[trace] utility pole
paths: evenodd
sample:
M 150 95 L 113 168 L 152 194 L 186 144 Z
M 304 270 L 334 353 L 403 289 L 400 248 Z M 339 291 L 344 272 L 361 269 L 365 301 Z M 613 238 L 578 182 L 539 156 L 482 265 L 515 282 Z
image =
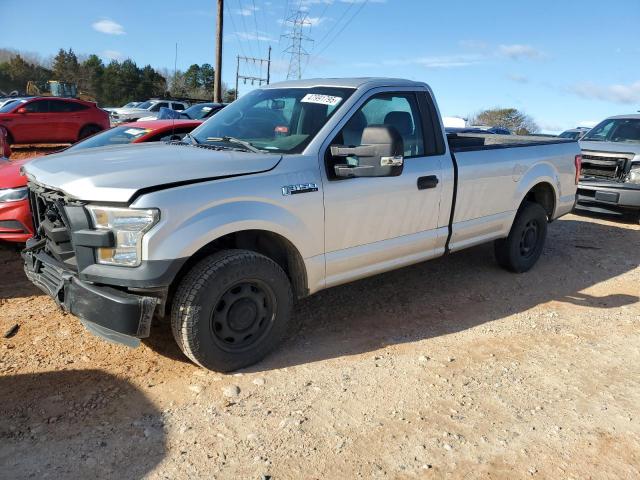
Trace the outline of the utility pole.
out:
M 264 83 L 269 84 L 270 82 L 271 49 L 271 45 L 268 50 L 268 58 L 264 59 L 251 57 L 237 56 L 237 64 L 235 88 L 235 100 L 238 96 L 239 80 L 243 80 L 245 84 L 250 81 L 252 86 L 256 82 L 260 85 Z M 260 76 L 252 76 L 242 75 L 240 68 L 241 61 L 247 64 L 251 63 L 260 65 Z M 262 67 L 265 62 L 266 64 L 266 78 L 262 76 Z
M 222 65 L 222 48 L 223 32 L 224 10 L 224 0 L 217 0 L 217 20 L 216 43 L 216 60 L 214 84 L 214 102 L 218 103 L 222 103 L 222 79 L 221 75 Z
M 283 52 L 290 54 L 290 59 L 287 76 L 287 79 L 300 79 L 302 76 L 302 58 L 310 55 L 303 46 L 303 42 L 312 42 L 313 40 L 302 32 L 305 27 L 311 25 L 306 12 L 299 10 L 288 18 L 285 23 L 291 25 L 290 32 L 282 37 L 290 39 L 291 43 Z

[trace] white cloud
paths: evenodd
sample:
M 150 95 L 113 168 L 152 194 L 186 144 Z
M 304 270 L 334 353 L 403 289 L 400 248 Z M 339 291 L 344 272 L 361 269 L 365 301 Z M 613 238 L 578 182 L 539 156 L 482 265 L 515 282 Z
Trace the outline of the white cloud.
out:
M 584 98 L 601 100 L 615 103 L 626 104 L 635 104 L 640 102 L 640 80 L 630 84 L 615 84 L 603 86 L 592 83 L 583 83 L 574 85 L 569 87 L 570 91 Z
M 106 50 L 102 52 L 102 57 L 106 58 L 110 60 L 117 60 L 119 61 L 124 59 L 125 55 L 121 52 L 114 50 Z
M 519 74 L 512 73 L 507 75 L 507 78 L 513 81 L 514 82 L 524 84 L 529 82 L 528 76 L 527 78 L 526 76 Z
M 515 60 L 518 60 L 522 58 L 535 59 L 544 57 L 544 53 L 530 45 L 516 44 L 510 45 L 500 45 L 498 51 L 502 55 Z
M 454 68 L 470 66 L 482 63 L 485 58 L 479 55 L 449 55 L 447 56 L 434 56 L 420 57 L 409 59 L 402 59 L 384 60 L 377 62 L 371 62 L 355 63 L 356 67 L 370 68 L 380 66 L 394 67 L 399 66 L 417 65 L 426 68 Z
M 272 38 L 265 34 L 260 32 L 234 32 L 239 38 L 252 41 L 274 41 Z
M 311 26 L 317 26 L 327 20 L 327 18 L 325 17 L 307 17 L 306 20 L 308 21 Z
M 254 14 L 254 12 L 258 11 L 260 7 L 257 7 L 249 6 L 241 9 L 237 9 L 233 10 L 233 13 L 243 16 L 250 16 Z
M 581 120 L 583 121 L 579 121 L 577 125 L 579 127 L 583 127 L 592 128 L 599 123 L 598 121 L 588 120 Z
M 123 26 L 111 20 L 107 19 L 102 19 L 92 24 L 93 29 L 99 32 L 111 35 L 125 35 L 126 33 Z

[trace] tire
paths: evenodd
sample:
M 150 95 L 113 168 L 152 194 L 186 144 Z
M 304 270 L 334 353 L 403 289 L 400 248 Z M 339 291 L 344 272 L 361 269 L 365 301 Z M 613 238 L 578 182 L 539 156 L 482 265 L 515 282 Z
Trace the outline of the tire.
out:
M 497 263 L 505 269 L 515 273 L 522 273 L 532 269 L 542 253 L 547 233 L 547 225 L 548 221 L 546 212 L 542 206 L 536 203 L 525 201 L 520 208 L 507 238 L 496 240 L 494 244 L 494 250 Z
M 293 296 L 290 280 L 280 266 L 270 259 L 255 252 L 243 250 L 226 250 L 207 257 L 194 266 L 180 282 L 171 307 L 171 324 L 174 337 L 184 354 L 195 363 L 210 370 L 226 372 L 249 366 L 261 360 L 284 340 L 295 329 L 292 318 Z
M 78 141 L 82 140 L 99 132 L 102 131 L 100 127 L 93 125 L 90 125 L 83 127 L 80 131 L 78 138 Z

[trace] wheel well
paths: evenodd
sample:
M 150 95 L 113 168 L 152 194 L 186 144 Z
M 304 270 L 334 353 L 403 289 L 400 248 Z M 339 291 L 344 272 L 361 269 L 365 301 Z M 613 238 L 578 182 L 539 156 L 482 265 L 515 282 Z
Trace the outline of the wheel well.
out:
M 553 188 L 549 183 L 544 182 L 536 185 L 526 194 L 524 200 L 537 203 L 543 207 L 547 213 L 548 219 L 551 220 L 555 209 L 555 192 Z
M 204 258 L 218 251 L 228 249 L 238 249 L 254 251 L 266 256 L 278 264 L 285 272 L 290 279 L 295 296 L 299 299 L 308 295 L 306 268 L 302 257 L 294 245 L 285 238 L 272 232 L 260 230 L 246 230 L 225 235 L 211 242 L 200 249 L 187 260 L 174 279 L 168 293 L 166 304 L 169 308 L 174 294 L 181 280 L 194 265 Z

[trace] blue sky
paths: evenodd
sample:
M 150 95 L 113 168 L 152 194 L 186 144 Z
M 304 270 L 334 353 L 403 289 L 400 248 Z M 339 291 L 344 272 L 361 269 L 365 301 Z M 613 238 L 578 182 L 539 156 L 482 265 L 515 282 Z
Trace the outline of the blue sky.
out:
M 236 55 L 265 56 L 269 45 L 273 46 L 273 81 L 284 79 L 287 73 L 286 39 L 279 38 L 286 30 L 281 21 L 297 7 L 306 11 L 311 23 L 304 32 L 315 41 L 305 45 L 311 54 L 304 70 L 304 77 L 343 76 L 391 76 L 425 81 L 433 87 L 443 114 L 465 116 L 493 106 L 516 107 L 528 113 L 548 132 L 596 122 L 609 115 L 640 111 L 640 0 L 533 0 L 527 3 L 510 0 L 463 1 L 403 0 L 226 0 L 223 80 L 232 87 L 235 80 Z M 22 0 L 0 0 L 0 47 L 13 48 L 49 56 L 61 48 L 72 48 L 78 53 L 97 53 L 106 59 L 130 57 L 139 64 L 173 69 L 175 45 L 178 41 L 178 69 L 193 63 L 214 63 L 215 0 L 165 1 L 122 0 L 94 1 L 64 0 L 59 8 L 51 8 L 51 1 L 31 0 L 27 9 Z M 260 74 L 259 68 L 250 66 L 244 74 Z M 241 85 L 241 92 L 249 91 L 251 85 Z

